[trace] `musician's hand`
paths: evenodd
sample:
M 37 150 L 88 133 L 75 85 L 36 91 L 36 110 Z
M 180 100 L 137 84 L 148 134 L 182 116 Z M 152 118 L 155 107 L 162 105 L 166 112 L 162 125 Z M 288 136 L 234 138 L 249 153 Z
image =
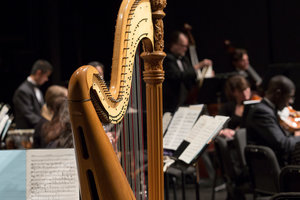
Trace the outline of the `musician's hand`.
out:
M 294 132 L 294 136 L 300 136 L 300 130 L 298 130 Z
M 232 139 L 235 133 L 235 131 L 231 129 L 227 128 L 223 129 L 219 132 L 219 135 L 223 136 L 227 138 Z
M 212 66 L 213 62 L 212 64 L 212 60 L 208 59 L 203 59 L 203 60 L 199 62 L 199 63 L 194 66 L 195 70 L 201 69 L 201 68 L 205 67 Z

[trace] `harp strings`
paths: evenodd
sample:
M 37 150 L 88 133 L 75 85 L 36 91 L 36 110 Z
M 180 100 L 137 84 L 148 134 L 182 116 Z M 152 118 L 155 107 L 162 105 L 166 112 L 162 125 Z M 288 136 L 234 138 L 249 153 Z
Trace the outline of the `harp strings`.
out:
M 135 195 L 137 199 L 147 199 L 147 187 L 145 171 L 146 166 L 145 161 L 147 160 L 146 155 L 144 150 L 146 145 L 144 144 L 145 138 L 145 133 L 143 120 L 144 116 L 143 107 L 143 100 L 142 93 L 143 95 L 142 78 L 142 63 L 139 54 L 140 54 L 139 47 L 135 56 L 135 61 L 133 71 L 132 81 L 131 92 L 129 103 L 126 114 L 123 119 L 120 123 L 114 126 L 114 135 L 116 139 L 117 152 L 120 156 L 120 161 L 126 176 Z

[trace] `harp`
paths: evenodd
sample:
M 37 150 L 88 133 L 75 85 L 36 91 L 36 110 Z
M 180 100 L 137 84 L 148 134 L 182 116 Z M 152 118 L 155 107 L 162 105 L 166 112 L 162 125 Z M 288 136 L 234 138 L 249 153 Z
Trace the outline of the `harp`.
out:
M 130 92 L 135 53 L 139 43 L 142 43 L 143 51 L 140 55 L 144 62 L 143 78 L 146 85 L 147 139 L 148 169 L 148 198 L 158 200 L 163 199 L 163 163 L 162 128 L 162 83 L 164 79 L 164 72 L 162 67 L 162 63 L 165 56 L 163 40 L 163 23 L 162 19 L 165 15 L 163 10 L 166 5 L 166 0 L 123 0 L 120 7 L 117 20 L 115 34 L 111 76 L 110 87 L 107 87 L 103 79 L 93 67 L 89 66 L 82 66 L 73 73 L 69 83 L 69 107 L 74 139 L 82 199 L 109 199 L 124 200 L 136 198 L 130 186 L 117 156 L 103 128 L 103 123 L 113 123 L 117 124 L 121 121 L 127 110 Z

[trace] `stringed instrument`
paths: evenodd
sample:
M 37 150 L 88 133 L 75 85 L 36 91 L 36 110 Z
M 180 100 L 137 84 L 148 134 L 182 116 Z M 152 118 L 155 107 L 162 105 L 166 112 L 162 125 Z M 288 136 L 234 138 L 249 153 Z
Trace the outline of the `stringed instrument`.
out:
M 190 25 L 186 23 L 184 25 L 184 30 L 189 40 L 189 53 L 191 62 L 193 66 L 199 63 L 198 55 L 197 55 L 195 39 L 194 38 L 191 31 L 192 29 L 191 25 Z M 204 78 L 206 78 L 213 77 L 214 75 L 213 71 L 212 66 L 206 66 L 201 69 L 197 70 L 197 78 L 199 82 L 199 87 L 201 87 L 203 83 Z
M 292 106 L 286 106 L 282 111 L 278 112 L 278 114 L 280 119 L 280 123 L 282 127 L 291 132 L 294 132 L 300 130 L 300 113 L 294 109 L 293 108 Z
M 166 5 L 166 0 L 124 0 L 121 5 L 118 15 L 115 33 L 111 79 L 108 89 L 106 84 L 95 68 L 91 66 L 82 66 L 74 72 L 70 80 L 68 100 L 74 140 L 80 185 L 81 195 L 83 200 L 94 199 L 102 199 L 125 200 L 140 198 L 139 193 L 135 188 L 136 184 L 132 188 L 116 154 L 104 130 L 103 125 L 109 123 L 117 124 L 122 122 L 124 116 L 128 111 L 128 102 L 131 100 L 133 72 L 135 68 L 137 49 L 141 42 L 143 46 L 143 51 L 140 56 L 142 57 L 144 64 L 143 78 L 146 84 L 147 145 L 148 165 L 148 191 L 143 195 L 143 199 L 160 200 L 164 199 L 162 128 L 162 83 L 164 79 L 164 72 L 162 66 L 163 60 L 166 54 L 163 51 L 164 46 L 163 39 L 163 23 L 162 19 L 165 15 L 163 11 Z M 140 169 L 135 169 L 131 176 L 136 176 Z M 132 123 L 136 121 L 132 115 Z M 133 150 L 135 146 L 128 144 Z M 120 129 L 126 129 L 125 124 Z M 137 157 L 134 153 L 132 159 Z M 126 132 L 124 136 L 131 133 Z
M 279 111 L 278 114 L 280 120 L 279 122 L 282 127 L 287 130 L 291 132 L 294 132 L 300 130 L 300 112 L 295 110 L 292 106 L 285 106 L 283 110 Z M 250 100 L 259 101 L 263 98 L 256 94 L 253 94 Z
M 212 66 L 206 66 L 201 69 L 198 69 L 196 72 L 197 78 L 197 82 L 198 82 L 190 91 L 186 101 L 187 104 L 197 104 L 198 102 L 199 91 L 203 84 L 204 78 L 213 77 L 213 73 Z M 198 55 L 197 55 L 195 39 L 194 38 L 191 31 L 192 29 L 191 25 L 185 23 L 183 28 L 188 38 L 189 42 L 189 54 L 191 62 L 193 66 L 199 63 Z M 216 109 L 214 108 L 213 108 L 214 110 Z

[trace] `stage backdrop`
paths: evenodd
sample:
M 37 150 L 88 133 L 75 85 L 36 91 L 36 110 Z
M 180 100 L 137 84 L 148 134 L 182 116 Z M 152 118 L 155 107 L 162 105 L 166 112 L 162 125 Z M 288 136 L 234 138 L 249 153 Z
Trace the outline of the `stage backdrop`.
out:
M 34 61 L 39 58 L 48 59 L 54 66 L 54 72 L 49 82 L 41 89 L 45 90 L 51 84 L 66 84 L 72 73 L 76 68 L 93 60 L 97 60 L 103 62 L 106 68 L 105 79 L 109 80 L 112 54 L 114 27 L 120 0 L 96 1 L 47 0 L 43 1 L 37 0 L 27 0 L 25 1 L 7 1 L 1 2 L 0 11 L 0 79 L 1 89 L 0 102 L 10 103 L 14 90 L 27 76 Z M 300 52 L 300 28 L 299 24 L 300 18 L 298 11 L 300 7 L 300 1 L 262 0 L 246 0 L 242 1 L 236 0 L 219 1 L 215 0 L 205 1 L 183 0 L 169 0 L 165 9 L 166 15 L 164 19 L 166 36 L 173 30 L 182 28 L 184 23 L 188 23 L 193 27 L 192 31 L 196 41 L 199 58 L 209 58 L 213 60 L 216 73 L 224 72 L 229 70 L 228 56 L 224 47 L 224 40 L 229 39 L 234 46 L 245 48 L 249 51 L 250 61 L 253 67 L 264 77 L 269 71 L 268 66 L 275 64 L 298 63 Z M 300 77 L 299 68 L 296 64 L 293 70 L 293 77 Z

